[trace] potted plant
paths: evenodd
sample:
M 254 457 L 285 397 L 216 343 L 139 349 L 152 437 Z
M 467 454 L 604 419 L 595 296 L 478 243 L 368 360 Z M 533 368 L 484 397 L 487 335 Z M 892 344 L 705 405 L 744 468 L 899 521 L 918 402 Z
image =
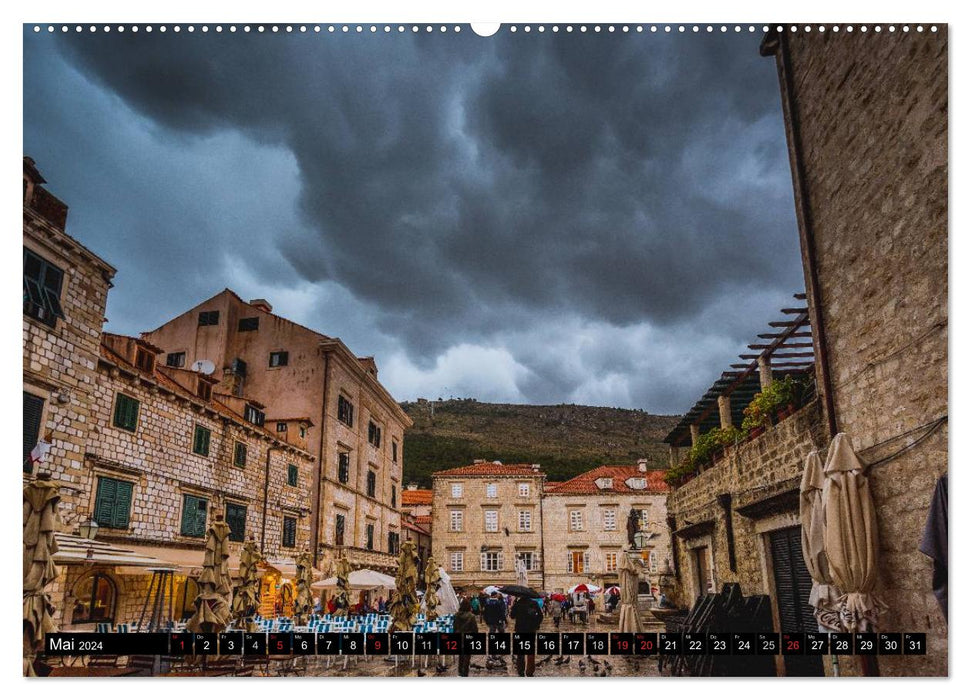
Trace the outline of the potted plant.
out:
M 744 417 L 741 430 L 748 431 L 750 440 L 763 433 L 765 429 L 771 426 L 771 417 L 775 405 L 771 394 L 768 389 L 755 395 L 750 403 L 743 411 Z
M 772 394 L 772 398 L 777 410 L 777 415 L 779 422 L 792 415 L 795 411 L 795 404 L 798 391 L 798 385 L 791 375 L 781 380 L 773 380 L 769 389 Z

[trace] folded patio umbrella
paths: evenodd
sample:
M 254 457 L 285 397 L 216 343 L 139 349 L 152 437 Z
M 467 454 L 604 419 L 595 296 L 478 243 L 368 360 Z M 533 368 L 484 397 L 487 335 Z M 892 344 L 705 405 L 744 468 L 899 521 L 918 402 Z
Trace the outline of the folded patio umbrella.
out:
M 887 607 L 873 592 L 877 578 L 878 534 L 876 513 L 865 468 L 853 450 L 850 438 L 842 432 L 833 439 L 824 471 L 823 501 L 825 511 L 824 550 L 832 580 L 843 594 L 839 599 L 841 626 L 847 632 L 875 631 L 879 616 Z
M 240 580 L 234 591 L 232 608 L 235 624 L 238 628 L 251 632 L 256 632 L 256 626 L 252 618 L 259 607 L 261 596 L 261 578 L 258 566 L 262 558 L 255 542 L 252 538 L 244 544 L 240 555 L 239 574 Z
M 189 631 L 200 633 L 221 633 L 228 625 L 232 618 L 230 602 L 232 594 L 228 564 L 229 554 L 228 545 L 230 528 L 219 513 L 208 531 L 202 573 L 198 581 L 200 592 L 195 601 L 195 613 L 186 625 Z
M 618 629 L 619 632 L 631 633 L 642 632 L 643 629 L 638 611 L 638 596 L 639 572 L 627 552 L 623 552 L 620 558 L 619 571 L 621 600 L 620 598 Z
M 439 605 L 438 589 L 440 584 L 440 577 L 437 564 L 431 556 L 425 570 L 425 578 L 426 592 L 422 602 L 422 607 L 424 607 L 426 614 L 426 619 L 430 621 L 435 620 L 438 616 L 437 609 Z
M 37 653 L 43 649 L 44 634 L 58 631 L 52 617 L 55 609 L 45 588 L 60 574 L 52 558 L 57 549 L 55 533 L 60 523 L 57 510 L 60 498 L 57 484 L 45 474 L 39 474 L 37 479 L 23 487 L 23 675 L 36 676 L 34 665 Z
M 839 614 L 839 591 L 833 586 L 824 547 L 825 515 L 823 496 L 823 488 L 825 481 L 822 461 L 817 450 L 812 450 L 807 457 L 800 487 L 800 514 L 803 558 L 813 583 L 807 603 L 815 609 L 814 614 L 821 629 L 840 631 Z
M 396 588 L 388 604 L 388 610 L 392 619 L 390 631 L 412 631 L 419 608 L 419 602 L 417 594 L 418 568 L 419 560 L 415 553 L 415 544 L 411 541 L 407 541 L 401 545 L 399 560 L 399 566 L 395 582 Z
M 313 573 L 312 560 L 309 552 L 305 550 L 297 557 L 296 596 L 294 604 L 294 621 L 296 625 L 305 625 L 313 608 L 313 597 L 311 588 L 313 581 Z

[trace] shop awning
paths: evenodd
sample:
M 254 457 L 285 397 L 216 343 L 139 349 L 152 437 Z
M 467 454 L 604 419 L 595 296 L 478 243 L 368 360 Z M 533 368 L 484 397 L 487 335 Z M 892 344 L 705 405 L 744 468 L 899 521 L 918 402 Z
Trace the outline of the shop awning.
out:
M 130 549 L 143 556 L 158 558 L 170 563 L 182 573 L 196 576 L 202 572 L 205 551 L 201 549 L 194 549 L 174 547 L 168 547 L 141 545 L 129 545 Z M 239 568 L 239 552 L 232 552 L 228 562 L 230 573 L 236 573 Z
M 55 533 L 58 550 L 53 556 L 55 563 L 63 565 L 96 565 L 143 568 L 176 568 L 170 559 L 153 556 L 147 553 L 138 551 L 133 547 L 116 546 L 106 542 L 82 538 L 78 536 L 65 533 Z

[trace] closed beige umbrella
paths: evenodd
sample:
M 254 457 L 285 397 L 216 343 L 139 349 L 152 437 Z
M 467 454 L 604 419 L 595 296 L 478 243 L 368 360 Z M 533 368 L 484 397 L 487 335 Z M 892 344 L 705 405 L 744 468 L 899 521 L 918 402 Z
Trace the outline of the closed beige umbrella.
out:
M 259 607 L 261 596 L 261 578 L 258 565 L 262 559 L 255 541 L 251 538 L 244 546 L 240 555 L 239 573 L 240 581 L 239 585 L 235 588 L 232 603 L 232 611 L 236 627 L 251 632 L 255 632 L 257 627 L 253 621 L 253 617 Z
M 623 551 L 620 556 L 619 571 L 620 602 L 619 611 L 618 631 L 628 633 L 643 632 L 638 608 L 639 570 L 631 559 L 628 551 Z
M 425 609 L 426 615 L 426 620 L 431 621 L 437 619 L 438 615 L 437 609 L 440 604 L 438 595 L 438 591 L 441 581 L 438 566 L 433 557 L 429 557 L 429 560 L 425 570 L 425 595 L 422 603 Z
M 313 608 L 313 597 L 311 588 L 313 581 L 313 571 L 310 553 L 306 550 L 297 557 L 296 594 L 294 606 L 294 621 L 296 625 L 305 625 Z
M 839 599 L 841 626 L 847 632 L 871 631 L 876 629 L 878 617 L 886 607 L 873 593 L 877 578 L 878 535 L 876 514 L 864 466 L 854 452 L 850 438 L 843 432 L 833 439 L 824 469 L 825 481 L 822 494 L 825 521 L 824 534 L 824 551 L 832 581 L 843 594 Z
M 335 605 L 334 614 L 339 616 L 348 614 L 349 608 L 349 578 L 351 573 L 350 566 L 343 549 L 341 549 L 338 556 L 335 566 L 337 590 L 333 600 Z
M 816 449 L 807 456 L 800 488 L 800 513 L 803 557 L 808 571 L 813 581 L 813 585 L 807 602 L 815 609 L 815 616 L 820 627 L 840 632 L 838 607 L 839 591 L 833 586 L 824 546 L 825 522 L 825 512 L 823 498 L 823 488 L 825 481 L 822 459 Z
M 195 601 L 195 613 L 186 625 L 189 631 L 200 633 L 217 633 L 223 631 L 232 619 L 230 601 L 232 594 L 228 563 L 229 557 L 228 543 L 230 528 L 219 513 L 208 531 L 202 573 L 198 581 L 200 592 Z
M 415 553 L 415 543 L 407 540 L 401 547 L 399 559 L 399 566 L 395 581 L 396 587 L 387 607 L 392 619 L 390 631 L 400 631 L 411 632 L 416 621 L 416 615 L 419 609 L 419 601 L 417 597 L 418 566 L 419 560 Z
M 44 635 L 58 631 L 52 617 L 55 609 L 46 590 L 47 586 L 60 574 L 52 558 L 57 549 L 55 533 L 60 523 L 57 511 L 60 498 L 57 484 L 50 480 L 50 475 L 41 473 L 37 479 L 23 487 L 23 675 L 36 676 L 34 665 L 37 653 L 43 649 Z

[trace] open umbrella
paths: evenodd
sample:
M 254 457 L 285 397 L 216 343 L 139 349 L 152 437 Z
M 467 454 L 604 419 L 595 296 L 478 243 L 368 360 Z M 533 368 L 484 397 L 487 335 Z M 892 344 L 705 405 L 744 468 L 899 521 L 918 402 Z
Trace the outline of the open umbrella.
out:
M 256 626 L 252 618 L 259 607 L 261 596 L 261 578 L 258 566 L 262 558 L 253 537 L 245 544 L 240 554 L 239 573 L 240 581 L 234 590 L 232 605 L 232 610 L 235 626 L 250 632 L 256 632 Z
M 553 601 L 562 602 L 566 600 L 567 600 L 567 596 L 565 594 L 559 593 L 554 593 L 551 597 Z
M 500 586 L 498 590 L 504 594 L 519 597 L 525 597 L 534 599 L 538 598 L 542 598 L 542 594 L 527 586 L 513 584 Z
M 643 631 L 638 610 L 638 595 L 639 571 L 626 550 L 621 556 L 619 565 L 620 589 L 621 598 L 619 610 L 618 631 L 626 633 L 634 633 Z
M 840 631 L 838 604 L 839 593 L 833 585 L 824 548 L 825 514 L 823 499 L 823 488 L 825 481 L 822 461 L 817 450 L 812 450 L 807 457 L 800 487 L 800 514 L 803 557 L 808 571 L 813 581 L 808 602 L 815 610 L 815 616 L 821 629 Z
M 879 616 L 886 606 L 873 592 L 877 577 L 878 538 L 876 513 L 865 468 L 854 452 L 850 438 L 843 432 L 833 439 L 824 471 L 825 479 L 822 496 L 825 510 L 824 550 L 833 582 L 843 594 L 839 599 L 841 626 L 847 632 L 874 631 Z
M 390 631 L 411 631 L 416 621 L 416 615 L 419 609 L 419 601 L 417 596 L 418 566 L 419 560 L 415 553 L 415 544 L 411 541 L 407 541 L 401 545 L 397 575 L 395 580 L 396 588 L 388 604 L 388 610 L 392 618 Z
M 426 619 L 430 621 L 437 619 L 438 616 L 437 609 L 439 605 L 438 590 L 440 582 L 439 568 L 433 557 L 429 557 L 429 560 L 425 570 L 425 577 L 426 593 L 423 599 L 422 604 L 426 612 Z
M 37 653 L 43 649 L 44 635 L 58 631 L 52 617 L 55 609 L 46 590 L 47 586 L 60 574 L 52 558 L 57 549 L 54 535 L 60 523 L 57 511 L 60 498 L 57 485 L 47 473 L 39 473 L 37 479 L 23 488 L 23 674 L 29 676 L 37 675 L 34 666 Z
M 294 624 L 299 625 L 305 625 L 313 608 L 313 597 L 311 588 L 313 580 L 313 573 L 312 560 L 309 552 L 305 550 L 297 557 L 296 594 L 294 605 Z
M 491 595 L 493 593 L 500 593 L 500 588 L 494 585 L 490 585 L 483 588 L 483 592 L 487 595 Z
M 341 580 L 343 580 L 343 586 L 348 590 L 365 590 L 372 591 L 382 589 L 393 590 L 395 586 L 395 578 L 370 569 L 362 569 L 350 572 L 342 579 L 335 576 L 313 582 L 311 588 L 316 589 L 339 589 Z
M 231 582 L 228 565 L 229 553 L 228 546 L 230 527 L 223 519 L 222 514 L 218 514 L 208 531 L 202 573 L 198 581 L 199 593 L 195 600 L 195 613 L 186 625 L 187 630 L 198 633 L 221 633 L 231 621 L 232 611 L 230 606 L 231 590 Z
M 581 593 L 598 593 L 602 588 L 592 583 L 580 583 L 582 584 L 577 584 L 569 588 L 568 591 L 570 594 Z
M 606 588 L 604 592 L 604 596 L 620 595 L 621 589 L 617 586 L 611 586 Z

